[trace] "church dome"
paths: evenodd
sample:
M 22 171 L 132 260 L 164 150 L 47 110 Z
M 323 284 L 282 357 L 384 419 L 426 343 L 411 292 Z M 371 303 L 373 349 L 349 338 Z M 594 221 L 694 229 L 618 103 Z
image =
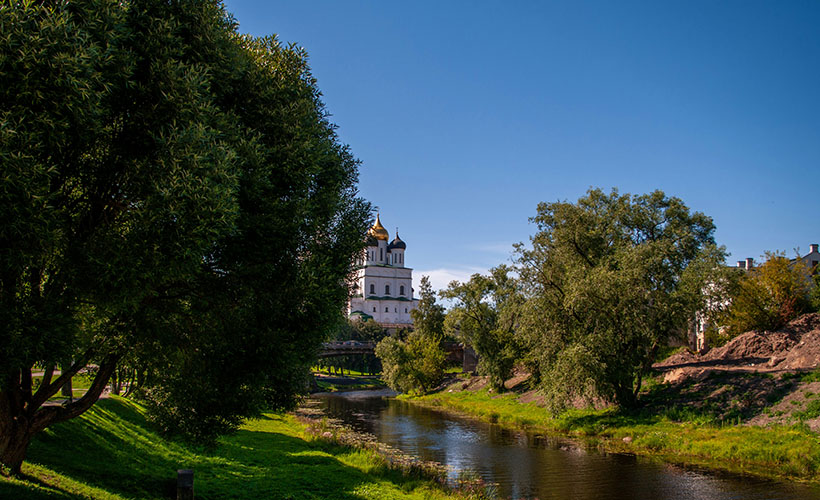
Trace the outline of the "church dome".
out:
M 377 213 L 377 219 L 373 226 L 368 230 L 368 236 L 372 237 L 378 240 L 388 241 L 388 233 L 381 223 L 379 219 L 379 215 Z
M 398 231 L 397 230 L 396 236 L 393 241 L 389 244 L 388 249 L 392 249 L 396 248 L 404 250 L 406 249 L 406 245 L 404 241 L 399 238 Z

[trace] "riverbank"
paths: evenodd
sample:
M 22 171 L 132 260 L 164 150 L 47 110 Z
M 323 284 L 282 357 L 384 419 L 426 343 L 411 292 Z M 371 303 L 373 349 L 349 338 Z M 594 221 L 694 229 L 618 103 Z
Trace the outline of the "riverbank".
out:
M 672 387 L 659 383 L 644 395 L 645 404 L 640 411 L 596 410 L 572 410 L 554 419 L 528 395 L 524 399 L 520 393 L 494 394 L 469 382 L 459 381 L 437 393 L 413 398 L 401 396 L 408 401 L 477 418 L 512 428 L 545 433 L 560 433 L 603 451 L 656 457 L 670 462 L 703 466 L 715 469 L 758 475 L 764 477 L 820 483 L 820 439 L 805 423 L 763 427 L 748 424 L 754 416 L 780 404 L 786 394 L 800 391 L 801 384 L 813 383 L 795 378 L 778 381 L 769 376 L 760 377 L 782 393 L 765 407 L 743 412 L 744 408 L 754 408 L 731 394 L 744 386 L 730 379 L 731 375 L 721 374 L 694 385 Z M 729 394 L 726 404 L 687 405 L 682 403 L 681 395 L 704 397 L 719 390 Z M 701 403 L 721 403 L 717 397 L 712 401 L 705 400 Z M 804 415 L 813 415 L 810 408 L 805 408 Z M 793 391 L 783 391 L 783 387 L 790 387 Z M 741 378 L 750 379 L 746 373 Z
M 145 418 L 144 408 L 134 402 L 114 396 L 99 402 L 81 417 L 55 426 L 37 436 L 30 447 L 22 478 L 0 477 L 0 499 L 84 498 L 113 500 L 171 498 L 175 496 L 176 469 L 193 469 L 195 473 L 195 495 L 201 499 L 337 499 L 346 500 L 394 498 L 399 499 L 442 499 L 464 498 L 449 494 L 431 480 L 390 467 L 379 454 L 371 450 L 341 445 L 329 439 L 306 432 L 306 426 L 291 415 L 266 414 L 262 419 L 249 422 L 234 435 L 223 438 L 215 449 L 206 449 L 165 440 L 153 431 Z
M 312 373 L 314 385 L 312 392 L 340 392 L 364 390 L 373 390 L 386 388 L 384 381 L 377 375 L 341 375 L 327 374 L 316 371 Z

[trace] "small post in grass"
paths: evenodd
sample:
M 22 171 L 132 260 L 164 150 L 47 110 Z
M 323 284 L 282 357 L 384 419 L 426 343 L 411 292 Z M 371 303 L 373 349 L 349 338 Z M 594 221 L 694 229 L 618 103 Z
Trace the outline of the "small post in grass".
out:
M 177 500 L 193 500 L 194 496 L 193 481 L 194 471 L 187 469 L 181 469 L 177 471 Z

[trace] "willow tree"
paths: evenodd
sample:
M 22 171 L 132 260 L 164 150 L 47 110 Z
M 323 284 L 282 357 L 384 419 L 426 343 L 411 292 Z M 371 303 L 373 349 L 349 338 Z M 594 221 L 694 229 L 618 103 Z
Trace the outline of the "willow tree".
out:
M 454 334 L 475 350 L 478 357 L 478 372 L 488 377 L 490 385 L 497 391 L 504 391 L 504 381 L 512 376 L 514 365 L 522 360 L 521 344 L 516 337 L 522 300 L 518 281 L 510 267 L 502 265 L 490 270 L 489 275 L 473 274 L 468 281 L 461 283 L 454 281 L 440 295 L 455 302 L 445 318 L 445 330 Z
M 669 197 L 660 191 L 634 196 L 593 189 L 576 202 L 540 203 L 534 219 L 539 231 L 531 238 L 532 248 L 518 250 L 519 271 L 528 299 L 521 316 L 522 325 L 552 409 L 558 411 L 579 400 L 605 399 L 626 407 L 635 405 L 643 376 L 651 366 L 658 348 L 674 336 L 683 333 L 688 322 L 703 301 L 701 290 L 708 277 L 707 270 L 716 268 L 724 254 L 714 246 L 712 219 L 699 212 L 692 212 L 679 198 Z
M 0 461 L 17 473 L 33 435 L 50 425 L 82 414 L 99 398 L 118 363 L 137 363 L 152 416 L 164 427 L 206 439 L 231 429 L 263 408 L 288 408 L 304 385 L 307 368 L 327 328 L 336 321 L 346 296 L 352 261 L 367 225 L 369 206 L 356 195 L 357 162 L 335 136 L 303 51 L 272 38 L 256 39 L 239 35 L 230 17 L 216 1 L 82 0 L 54 4 L 11 2 L 0 8 L 0 155 L 2 173 L 0 243 Z M 88 393 L 73 402 L 45 404 L 65 382 L 83 369 L 94 378 Z

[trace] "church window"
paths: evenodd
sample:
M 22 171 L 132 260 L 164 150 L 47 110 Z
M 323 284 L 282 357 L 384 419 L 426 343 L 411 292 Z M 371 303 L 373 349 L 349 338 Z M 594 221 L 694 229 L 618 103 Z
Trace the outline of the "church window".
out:
M 389 312 L 389 308 L 387 307 L 385 307 L 385 312 Z
M 394 308 L 394 312 L 398 313 L 397 312 L 397 308 Z
M 405 294 L 405 288 L 402 284 L 400 287 L 400 295 L 404 296 Z
M 386 295 L 390 295 L 390 288 L 389 284 L 387 285 L 385 285 L 385 293 Z
M 405 309 L 405 313 L 408 313 L 408 309 L 406 307 Z
M 374 284 L 370 284 L 370 294 L 375 294 L 375 286 Z
M 380 260 L 384 260 L 384 253 L 383 255 L 384 250 L 382 249 L 380 249 Z
M 373 312 L 376 312 L 376 308 L 374 305 L 373 310 Z

